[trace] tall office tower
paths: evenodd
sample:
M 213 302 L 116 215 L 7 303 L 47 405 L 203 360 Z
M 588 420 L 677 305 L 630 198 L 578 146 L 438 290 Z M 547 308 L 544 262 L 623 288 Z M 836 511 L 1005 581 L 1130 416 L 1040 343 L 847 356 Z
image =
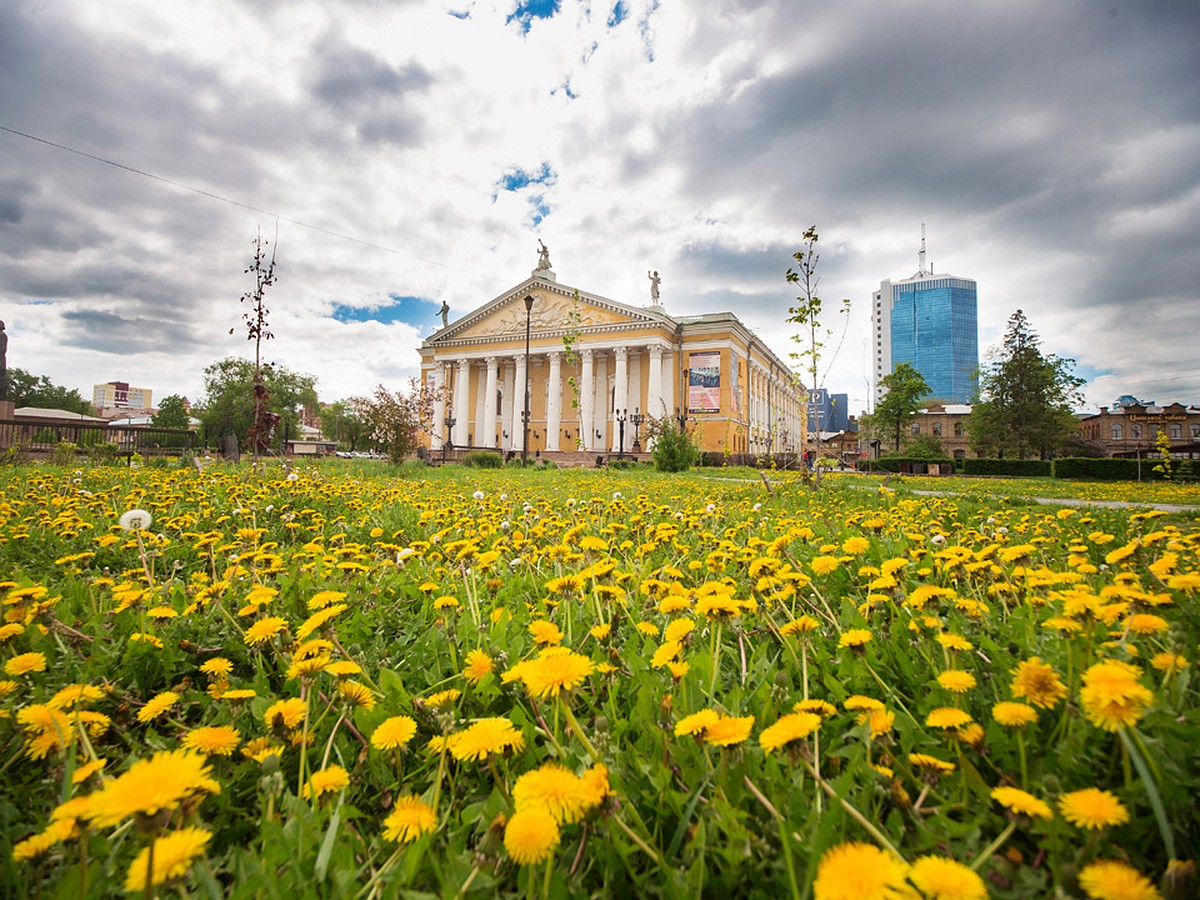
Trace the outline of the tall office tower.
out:
M 908 363 L 922 374 L 930 388 L 930 397 L 953 403 L 971 403 L 978 388 L 977 370 L 979 365 L 977 312 L 977 288 L 975 280 L 936 274 L 927 265 L 923 224 L 918 272 L 906 280 L 894 282 L 884 280 L 879 291 L 873 294 L 872 321 L 875 351 L 874 366 L 874 391 L 876 403 L 887 391 L 879 383 L 900 363 Z

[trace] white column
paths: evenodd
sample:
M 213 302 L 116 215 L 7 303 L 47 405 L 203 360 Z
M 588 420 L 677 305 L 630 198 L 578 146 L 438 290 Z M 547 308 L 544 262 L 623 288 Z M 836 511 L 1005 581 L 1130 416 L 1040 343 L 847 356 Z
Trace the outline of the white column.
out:
M 592 450 L 594 439 L 594 407 L 595 385 L 594 352 L 590 349 L 583 349 L 580 354 L 582 361 L 580 392 L 580 437 L 582 442 L 579 446 L 584 450 Z
M 522 417 L 525 407 L 525 397 L 527 372 L 525 356 L 520 353 L 515 359 L 514 397 L 512 421 L 510 432 L 512 438 L 511 445 L 512 449 L 518 451 L 522 450 L 524 446 L 524 426 Z
M 500 437 L 500 447 L 505 450 L 512 449 L 511 422 L 515 391 L 513 386 L 514 376 L 512 367 L 506 363 L 502 391 L 502 398 L 500 420 L 500 425 L 502 433 Z
M 469 392 L 470 360 L 460 358 L 457 362 L 457 369 L 452 414 L 455 419 L 455 424 L 453 430 L 453 441 L 456 446 L 465 446 L 468 442 L 468 434 L 470 422 L 469 406 Z
M 496 398 L 498 375 L 498 361 L 496 357 L 492 356 L 486 359 L 487 368 L 484 406 L 481 418 L 480 433 L 477 437 L 477 442 L 480 446 L 493 447 L 498 446 L 497 439 L 499 435 L 496 426 Z
M 595 451 L 603 451 L 605 446 L 608 422 L 609 406 L 608 357 L 606 353 L 596 356 L 593 401 L 593 419 L 590 448 Z
M 661 346 L 656 345 L 649 348 L 649 371 L 646 409 L 644 411 L 648 416 L 657 419 L 664 415 L 664 402 L 662 388 L 663 350 Z
M 620 429 L 615 420 L 615 416 L 619 416 L 628 406 L 628 347 L 616 347 L 614 353 L 616 361 L 615 366 L 614 393 L 614 411 L 613 434 L 611 445 L 612 450 L 619 450 Z
M 547 406 L 547 419 L 546 426 L 547 432 L 546 451 L 560 451 L 561 418 L 563 395 L 563 384 L 561 368 L 562 352 L 552 350 L 549 354 L 549 368 Z
M 443 448 L 446 434 L 444 422 L 446 415 L 446 398 L 445 394 L 446 374 L 446 364 L 438 361 L 435 365 L 434 397 L 433 410 L 433 425 L 431 437 L 431 450 L 439 450 Z

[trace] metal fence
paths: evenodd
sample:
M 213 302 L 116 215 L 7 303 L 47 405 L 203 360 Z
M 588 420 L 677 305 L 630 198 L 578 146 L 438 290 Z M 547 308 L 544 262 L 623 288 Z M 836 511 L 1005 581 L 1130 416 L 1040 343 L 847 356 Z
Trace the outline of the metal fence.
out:
M 92 448 L 119 455 L 139 454 L 143 456 L 164 455 L 178 455 L 185 451 L 193 451 L 197 444 L 197 434 L 185 429 L 173 429 L 148 426 L 112 426 L 102 423 L 86 421 L 73 422 L 68 420 L 23 418 L 0 420 L 0 449 L 19 447 L 31 452 L 50 452 L 64 442 L 68 442 L 85 452 Z

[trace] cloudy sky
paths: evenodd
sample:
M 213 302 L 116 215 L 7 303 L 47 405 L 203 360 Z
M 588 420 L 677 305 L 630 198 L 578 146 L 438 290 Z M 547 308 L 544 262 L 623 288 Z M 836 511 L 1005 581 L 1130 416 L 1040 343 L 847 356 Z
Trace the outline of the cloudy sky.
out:
M 1200 402 L 1200 3 L 1111 0 L 909 0 L 823 3 L 776 0 L 209 0 L 204 2 L 7 0 L 0 4 L 0 315 L 9 327 L 9 363 L 83 391 L 109 379 L 201 399 L 204 366 L 229 355 L 254 355 L 240 318 L 255 230 L 276 241 L 278 282 L 270 291 L 270 359 L 314 375 L 324 401 L 406 384 L 444 299 L 456 319 L 528 277 L 544 239 L 560 282 L 638 306 L 649 302 L 648 268 L 661 271 L 663 304 L 674 314 L 732 310 L 783 356 L 791 350 L 784 318 L 795 293 L 782 277 L 807 225 L 820 229 L 820 292 L 829 308 L 850 297 L 846 329 L 834 313 L 827 386 L 865 408 L 869 391 L 869 298 L 882 279 L 912 276 L 923 222 L 934 270 L 978 280 L 981 349 L 999 343 L 1008 317 L 1022 307 L 1050 352 L 1076 359 L 1093 408 L 1128 393 L 1147 400 Z

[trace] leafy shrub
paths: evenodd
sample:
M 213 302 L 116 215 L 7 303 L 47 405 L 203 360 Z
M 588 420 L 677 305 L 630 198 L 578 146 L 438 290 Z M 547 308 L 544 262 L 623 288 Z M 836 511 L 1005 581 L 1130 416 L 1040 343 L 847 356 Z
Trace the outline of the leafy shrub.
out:
M 77 445 L 69 441 L 59 441 L 53 449 L 52 462 L 55 465 L 66 466 L 73 465 L 76 460 Z
M 465 454 L 462 460 L 462 464 L 467 467 L 483 469 L 499 469 L 503 464 L 503 457 L 498 453 L 490 451 L 475 451 Z M 519 459 L 517 463 L 519 467 Z
M 989 459 L 968 458 L 960 461 L 962 473 L 967 475 L 1025 477 L 1047 477 L 1052 475 L 1053 465 L 1051 460 Z
M 948 474 L 954 471 L 955 461 L 948 458 L 934 459 L 886 455 L 874 460 L 868 461 L 864 467 L 868 470 L 879 470 L 893 473 L 918 474 L 928 474 L 930 465 L 937 465 L 941 473 Z
M 648 422 L 647 431 L 654 440 L 652 455 L 655 466 L 661 472 L 678 472 L 687 470 L 700 461 L 702 456 L 694 437 L 685 426 L 681 427 L 673 417 L 668 416 Z

